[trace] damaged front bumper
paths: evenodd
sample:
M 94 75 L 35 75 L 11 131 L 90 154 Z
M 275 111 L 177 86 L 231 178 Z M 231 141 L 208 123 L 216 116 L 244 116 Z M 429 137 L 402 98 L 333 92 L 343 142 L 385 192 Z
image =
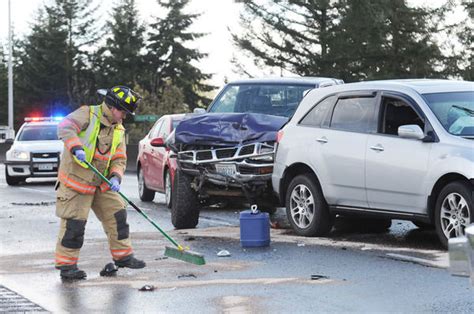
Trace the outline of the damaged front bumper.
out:
M 182 151 L 178 153 L 178 160 L 181 170 L 194 176 L 204 176 L 207 181 L 217 185 L 240 187 L 244 184 L 261 184 L 270 180 L 273 170 L 273 160 L 275 152 L 275 147 L 274 143 L 251 143 L 253 144 L 240 145 L 222 148 L 214 148 Z
M 465 229 L 465 236 L 449 239 L 448 245 L 449 247 L 449 270 L 452 275 L 457 276 L 461 276 L 470 277 L 470 282 L 474 287 L 474 224 L 472 224 Z

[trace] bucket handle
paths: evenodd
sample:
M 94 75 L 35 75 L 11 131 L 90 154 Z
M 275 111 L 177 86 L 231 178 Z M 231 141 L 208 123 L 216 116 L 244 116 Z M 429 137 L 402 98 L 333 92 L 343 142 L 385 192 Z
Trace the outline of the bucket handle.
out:
M 254 205 L 251 205 L 250 210 L 251 208 L 251 214 L 257 214 L 259 213 L 258 206 L 256 204 L 252 204 Z

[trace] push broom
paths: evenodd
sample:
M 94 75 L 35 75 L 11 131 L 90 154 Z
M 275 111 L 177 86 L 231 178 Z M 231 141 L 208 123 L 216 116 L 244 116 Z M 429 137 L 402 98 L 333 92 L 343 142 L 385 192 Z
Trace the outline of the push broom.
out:
M 199 265 L 205 265 L 205 260 L 203 255 L 195 252 L 190 251 L 186 246 L 186 248 L 182 246 L 178 243 L 161 228 L 150 218 L 137 206 L 122 193 L 119 190 L 118 194 L 126 201 L 139 213 L 147 220 L 157 229 L 161 232 L 163 236 L 171 242 L 175 247 L 166 246 L 164 255 L 173 258 L 177 259 L 194 264 Z M 85 161 L 84 162 L 87 166 L 105 182 L 111 187 L 111 182 L 93 166 L 89 162 Z

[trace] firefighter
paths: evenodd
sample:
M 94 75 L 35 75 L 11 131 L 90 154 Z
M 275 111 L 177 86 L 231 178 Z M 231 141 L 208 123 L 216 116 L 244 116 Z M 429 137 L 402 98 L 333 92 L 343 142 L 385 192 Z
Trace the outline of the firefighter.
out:
M 70 114 L 58 125 L 58 136 L 64 143 L 65 147 L 59 169 L 56 187 L 57 192 L 56 215 L 61 219 L 55 257 L 55 267 L 60 270 L 60 276 L 64 279 L 86 279 L 86 273 L 78 268 L 79 253 L 84 241 L 84 232 L 90 209 L 92 209 L 100 221 L 107 236 L 111 254 L 116 266 L 137 269 L 145 267 L 145 262 L 134 257 L 127 220 L 126 203 L 119 195 L 120 186 L 126 166 L 126 146 L 124 140 L 124 129 L 122 122 L 127 113 L 133 114 L 141 97 L 135 92 L 126 86 L 116 86 L 106 90 L 98 90 L 99 94 L 105 96 L 103 101 L 100 105 L 92 106 L 83 106 Z M 109 179 L 112 184 L 111 188 L 104 182 L 86 165 L 81 161 L 88 161 Z

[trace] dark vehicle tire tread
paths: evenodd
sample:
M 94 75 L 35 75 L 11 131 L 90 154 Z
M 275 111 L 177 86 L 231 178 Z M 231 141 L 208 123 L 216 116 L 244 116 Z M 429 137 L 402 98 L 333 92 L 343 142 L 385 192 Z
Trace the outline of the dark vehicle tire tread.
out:
M 171 217 L 173 226 L 177 229 L 195 228 L 199 221 L 200 206 L 197 194 L 197 192 L 191 188 L 192 178 L 184 173 L 180 170 L 177 170 L 175 174 L 173 188 L 171 210 Z
M 22 182 L 24 182 L 26 178 L 22 177 L 20 177 L 10 176 L 8 173 L 7 166 L 5 166 L 5 175 L 7 184 L 11 186 L 15 186 Z
M 139 196 L 141 200 L 142 201 L 146 202 L 150 202 L 154 200 L 155 195 L 155 191 L 151 190 L 147 188 L 145 178 L 143 177 L 143 173 L 142 168 L 139 168 L 138 171 L 138 176 L 139 176 L 138 180 L 140 180 L 140 175 L 143 182 L 143 188 L 141 192 L 139 188 Z

